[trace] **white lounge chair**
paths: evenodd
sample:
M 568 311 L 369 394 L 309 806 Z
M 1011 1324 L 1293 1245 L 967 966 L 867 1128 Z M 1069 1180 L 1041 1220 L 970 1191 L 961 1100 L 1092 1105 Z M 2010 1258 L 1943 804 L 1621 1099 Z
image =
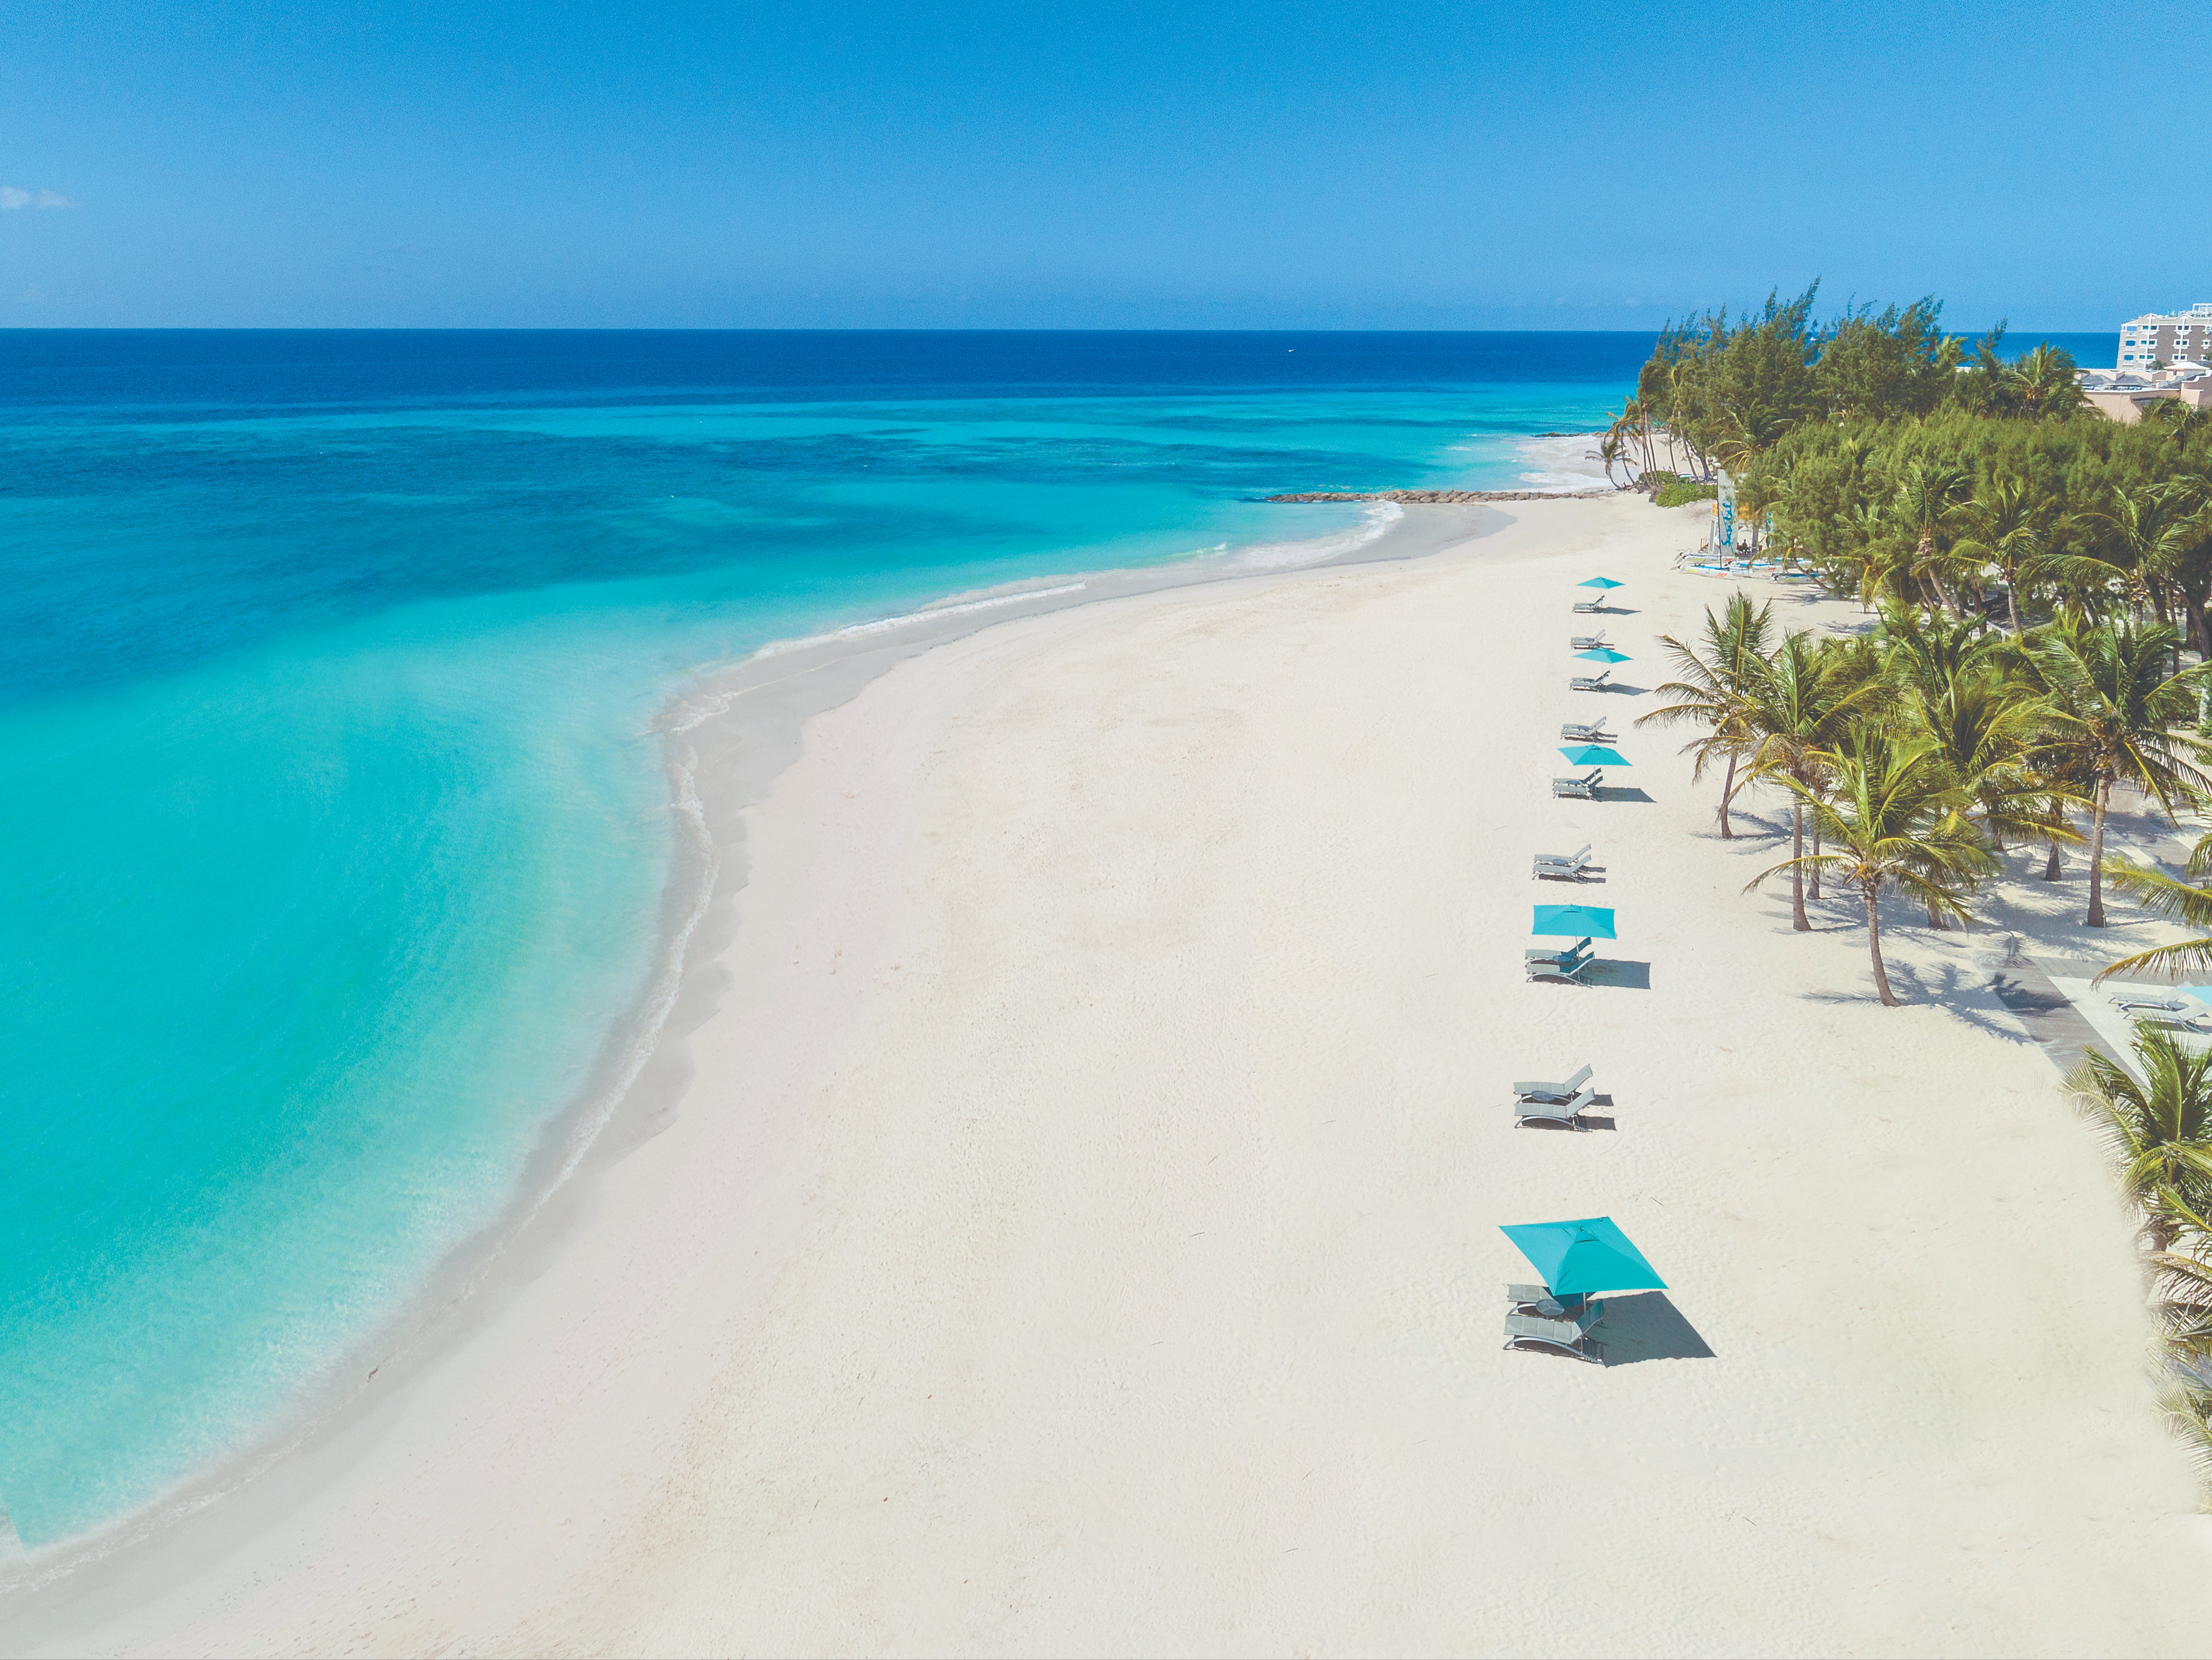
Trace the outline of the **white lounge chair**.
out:
M 1524 960 L 1532 963 L 1541 961 L 1561 961 L 1578 956 L 1588 950 L 1593 944 L 1593 938 L 1585 937 L 1570 946 L 1561 947 L 1524 947 Z
M 1577 600 L 1572 605 L 1572 612 L 1578 614 L 1589 614 L 1597 612 L 1602 609 L 1604 603 L 1601 598 Z
M 1617 741 L 1617 734 L 1605 730 L 1602 722 L 1570 722 L 1561 725 L 1559 735 L 1563 741 L 1610 744 Z
M 1587 1299 L 1580 1293 L 1557 1294 L 1543 1285 L 1509 1284 L 1505 1289 L 1509 1312 L 1556 1317 L 1578 1311 Z
M 1595 1101 L 1595 1091 L 1584 1087 L 1566 1101 L 1554 1102 L 1517 1100 L 1511 1104 L 1516 1127 L 1529 1122 L 1553 1122 L 1577 1131 L 1588 1129 L 1579 1116 Z
M 1605 631 L 1601 629 L 1596 635 L 1586 636 L 1571 636 L 1571 648 L 1577 651 L 1603 648 L 1607 643 Z
M 1565 797 L 1595 800 L 1602 786 L 1602 769 L 1594 769 L 1586 775 L 1580 778 L 1553 778 L 1552 784 L 1552 793 L 1554 797 Z
M 1609 690 L 1607 684 L 1612 670 L 1608 667 L 1595 677 L 1574 677 L 1570 679 L 1570 690 L 1601 691 Z
M 1603 1347 L 1589 1335 L 1601 1321 L 1602 1304 L 1586 1300 L 1575 1310 L 1553 1318 L 1536 1314 L 1509 1313 L 1504 1320 L 1507 1350 L 1549 1349 L 1594 1364 L 1603 1364 Z
M 1513 1085 L 1513 1092 L 1517 1100 L 1556 1103 L 1569 1099 L 1591 1080 L 1593 1067 L 1586 1063 L 1571 1078 L 1562 1082 L 1521 1081 Z
M 2167 1014 L 2184 1013 L 2193 1014 L 2203 1011 L 2203 1006 L 2193 1000 L 2140 994 L 2112 994 L 2108 1000 L 2114 1007 L 2126 1012 L 2145 1012 Z
M 1589 862 L 1590 846 L 1587 845 L 1572 855 L 1537 854 L 1533 856 L 1532 876 L 1538 879 L 1581 880 L 1593 867 Z
M 1524 962 L 1524 982 L 1579 982 L 1582 977 L 1598 960 L 1594 954 L 1583 953 L 1572 957 L 1553 959 L 1534 959 Z

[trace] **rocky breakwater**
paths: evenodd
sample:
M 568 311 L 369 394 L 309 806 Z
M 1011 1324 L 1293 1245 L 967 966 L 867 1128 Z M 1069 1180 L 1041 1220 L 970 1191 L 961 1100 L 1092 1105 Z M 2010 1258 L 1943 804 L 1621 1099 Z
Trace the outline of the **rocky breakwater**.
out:
M 1261 499 L 1272 502 L 1386 502 L 1407 504 L 1455 504 L 1573 499 L 1615 494 L 1616 490 L 1549 491 L 1525 490 L 1480 491 L 1395 489 L 1376 492 L 1307 492 L 1274 495 Z

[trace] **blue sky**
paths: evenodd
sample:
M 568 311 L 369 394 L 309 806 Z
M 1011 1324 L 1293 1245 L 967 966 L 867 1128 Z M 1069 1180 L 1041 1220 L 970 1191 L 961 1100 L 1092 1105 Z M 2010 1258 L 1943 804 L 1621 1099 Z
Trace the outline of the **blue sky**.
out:
M 0 325 L 1651 328 L 1668 313 L 1822 277 L 1826 298 L 1944 296 L 1953 326 L 2106 331 L 2135 313 L 2212 299 L 2199 231 L 2207 129 L 2186 112 L 2199 66 L 2166 67 L 2177 42 L 2202 56 L 2202 10 L 2176 5 L 1550 3 L 1255 3 L 1160 0 L 555 3 L 35 2 L 13 8 L 0 64 Z

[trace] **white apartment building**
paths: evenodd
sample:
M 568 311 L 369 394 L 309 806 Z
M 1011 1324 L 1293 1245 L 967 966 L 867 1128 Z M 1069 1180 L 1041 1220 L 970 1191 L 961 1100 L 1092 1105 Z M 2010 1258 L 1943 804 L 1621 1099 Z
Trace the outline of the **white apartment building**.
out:
M 2212 303 L 2198 303 L 2185 313 L 2142 315 L 2125 324 L 2122 330 L 2117 369 L 2145 372 L 2160 362 L 2168 365 L 2185 360 L 2194 362 L 2212 360 Z

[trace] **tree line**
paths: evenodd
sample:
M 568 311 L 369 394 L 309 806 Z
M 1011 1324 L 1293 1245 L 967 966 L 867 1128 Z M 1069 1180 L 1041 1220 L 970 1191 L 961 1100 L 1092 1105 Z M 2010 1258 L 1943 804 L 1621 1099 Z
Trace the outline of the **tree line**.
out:
M 1737 592 L 1690 639 L 1662 638 L 1674 672 L 1647 724 L 1688 727 L 1696 777 L 1716 779 L 1718 831 L 1732 838 L 1729 805 L 1753 783 L 1778 787 L 1790 804 L 1790 853 L 1748 885 L 1789 881 L 1795 929 L 1830 882 L 1856 900 L 1881 1002 L 1899 1004 L 1882 954 L 1881 899 L 1898 894 L 1937 930 L 1971 922 L 1977 893 L 2006 876 L 2008 849 L 2039 852 L 2042 880 L 2059 879 L 2063 848 L 2081 848 L 2088 875 L 2084 923 L 2104 926 L 2108 890 L 2189 926 L 2197 936 L 2119 958 L 2098 977 L 2212 970 L 2212 834 L 2199 839 L 2181 877 L 2105 856 L 2105 829 L 2118 797 L 2142 802 L 2175 824 L 2212 806 L 2212 748 L 2204 723 L 2212 690 L 2212 419 L 2169 404 L 2125 426 L 2087 405 L 2068 355 L 2045 344 L 2008 362 L 1999 328 L 1972 347 L 1941 331 L 1938 303 L 1850 310 L 1816 323 L 1813 289 L 1735 318 L 1719 310 L 1667 330 L 1606 441 L 1653 473 L 1703 480 L 1727 469 L 1742 514 L 1766 522 L 1773 549 L 1871 612 L 1866 629 L 1826 636 L 1778 626 L 1773 609 Z M 2212 1058 L 2148 1022 L 2137 1028 L 2130 1067 L 2094 1054 L 2067 1082 L 2109 1134 L 2139 1218 L 2164 1352 L 2165 1410 L 2212 1465 Z

